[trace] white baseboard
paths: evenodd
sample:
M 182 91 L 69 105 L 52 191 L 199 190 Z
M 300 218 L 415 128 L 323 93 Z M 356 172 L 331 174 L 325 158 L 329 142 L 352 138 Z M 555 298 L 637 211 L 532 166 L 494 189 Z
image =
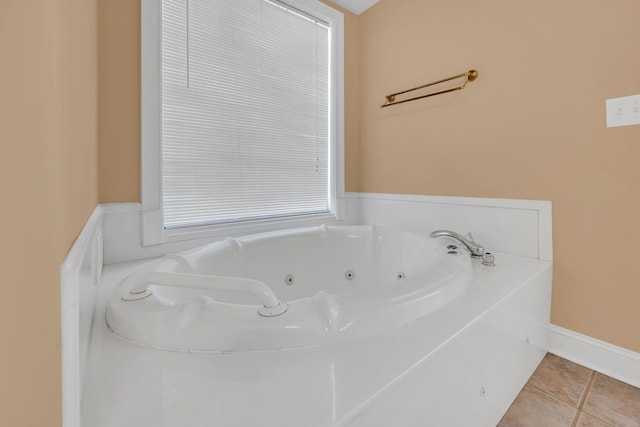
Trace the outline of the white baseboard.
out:
M 550 324 L 550 352 L 556 355 L 626 383 L 640 388 L 640 354 L 557 326 Z

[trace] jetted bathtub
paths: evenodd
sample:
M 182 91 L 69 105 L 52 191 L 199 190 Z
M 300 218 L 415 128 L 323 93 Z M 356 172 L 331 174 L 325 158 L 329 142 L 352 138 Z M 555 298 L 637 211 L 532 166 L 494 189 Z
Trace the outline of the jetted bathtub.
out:
M 345 340 L 361 339 L 393 329 L 422 317 L 447 304 L 465 292 L 472 279 L 472 266 L 468 252 L 447 249 L 447 240 L 430 238 L 426 232 L 371 226 L 319 226 L 231 238 L 178 254 L 171 254 L 126 278 L 110 297 L 106 315 L 109 328 L 121 338 L 144 346 L 190 352 L 223 352 L 269 350 L 323 345 Z

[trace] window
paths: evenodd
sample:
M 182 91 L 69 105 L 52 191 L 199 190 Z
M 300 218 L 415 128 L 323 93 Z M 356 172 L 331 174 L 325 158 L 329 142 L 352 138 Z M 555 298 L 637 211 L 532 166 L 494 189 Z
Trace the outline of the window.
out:
M 265 225 L 292 221 L 315 222 L 342 217 L 340 199 L 343 195 L 343 127 L 342 14 L 317 1 L 239 0 L 143 0 L 142 43 L 142 165 L 143 243 L 152 244 L 206 233 L 223 234 L 230 229 L 264 229 Z

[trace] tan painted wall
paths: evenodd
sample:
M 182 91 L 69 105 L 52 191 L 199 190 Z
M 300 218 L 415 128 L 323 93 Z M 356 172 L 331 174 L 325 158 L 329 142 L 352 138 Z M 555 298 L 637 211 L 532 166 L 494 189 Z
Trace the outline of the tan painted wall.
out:
M 102 203 L 140 201 L 140 0 L 98 0 L 98 22 L 99 106 L 99 198 Z
M 101 203 L 140 201 L 140 24 L 140 0 L 98 0 L 99 6 L 99 127 L 99 193 Z M 347 191 L 357 191 L 360 186 L 360 160 L 359 149 L 360 137 L 359 59 L 358 50 L 359 20 L 357 16 L 339 7 L 333 6 L 345 13 L 345 128 L 345 161 L 347 165 L 345 178 Z
M 59 267 L 72 243 L 97 203 L 97 107 L 96 2 L 85 0 L 0 0 L 0 55 L 3 65 L 0 69 L 0 188 L 4 204 L 0 214 L 0 221 L 5 225 L 1 247 L 3 307 L 0 314 L 0 425 L 26 427 L 61 426 Z
M 640 3 L 636 0 L 599 1 L 595 0 L 539 1 L 458 0 L 383 0 L 360 17 L 361 43 L 362 136 L 361 191 L 378 192 L 552 200 L 553 204 L 554 260 L 552 323 L 640 352 L 640 308 L 640 265 L 636 243 L 640 238 L 640 126 L 605 129 L 604 99 L 640 93 L 640 67 L 638 22 Z M 462 92 L 380 110 L 385 94 L 471 69 L 476 67 L 481 75 Z

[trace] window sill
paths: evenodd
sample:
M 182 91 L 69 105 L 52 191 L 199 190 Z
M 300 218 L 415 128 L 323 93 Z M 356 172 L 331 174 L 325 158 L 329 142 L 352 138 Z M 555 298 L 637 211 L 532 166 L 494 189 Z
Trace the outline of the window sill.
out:
M 324 224 L 341 222 L 343 219 L 343 215 L 337 215 L 333 213 L 324 213 L 320 214 L 316 214 L 293 217 L 288 217 L 250 221 L 227 224 L 214 225 L 167 230 L 164 231 L 164 243 L 178 242 L 188 240 L 209 238 L 216 237 L 227 237 L 273 231 L 289 228 L 318 226 Z

